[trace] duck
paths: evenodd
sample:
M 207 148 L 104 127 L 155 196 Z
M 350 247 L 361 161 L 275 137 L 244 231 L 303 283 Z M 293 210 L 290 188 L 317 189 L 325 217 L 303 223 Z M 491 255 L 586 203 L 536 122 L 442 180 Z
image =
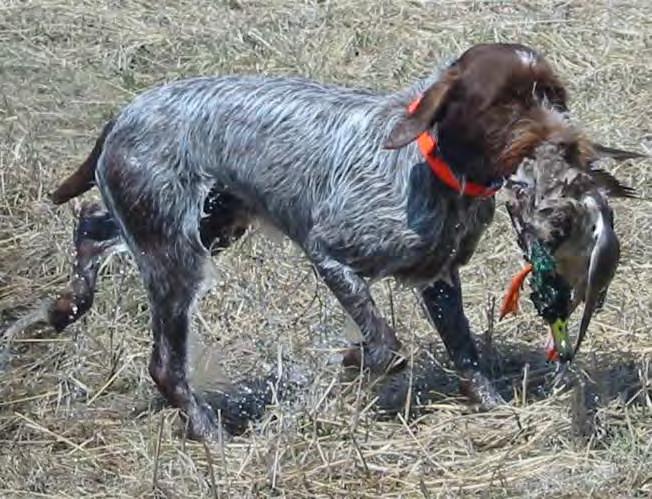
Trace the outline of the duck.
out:
M 545 347 L 547 360 L 568 363 L 575 357 L 584 339 L 593 315 L 602 307 L 620 261 L 620 242 L 614 228 L 614 213 L 609 204 L 609 198 L 637 198 L 636 192 L 603 169 L 595 167 L 598 159 L 609 157 L 619 160 L 642 158 L 642 154 L 596 145 L 592 150 L 591 161 L 581 162 L 573 161 L 562 144 L 546 143 L 541 146 L 531 158 L 524 160 L 506 182 L 506 206 L 516 238 L 526 264 L 512 279 L 505 294 L 500 312 L 500 319 L 517 312 L 520 293 L 526 278 L 530 274 L 531 300 L 538 314 L 551 328 Z M 571 344 L 568 331 L 568 319 L 582 302 L 584 306 L 575 346 Z

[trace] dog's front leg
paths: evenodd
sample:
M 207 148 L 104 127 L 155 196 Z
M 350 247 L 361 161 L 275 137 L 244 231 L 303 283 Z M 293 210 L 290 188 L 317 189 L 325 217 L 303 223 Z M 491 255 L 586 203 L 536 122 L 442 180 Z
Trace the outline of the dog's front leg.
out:
M 422 292 L 425 308 L 431 320 L 441 337 L 450 357 L 462 378 L 462 388 L 465 394 L 488 409 L 505 402 L 484 374 L 480 371 L 478 354 L 471 333 L 468 321 L 464 313 L 459 275 L 457 269 L 452 271 L 450 281 L 440 280 L 425 288 Z
M 319 274 L 343 307 L 357 325 L 362 333 L 362 344 L 346 352 L 343 359 L 343 366 L 348 367 L 368 367 L 372 372 L 380 373 L 401 368 L 404 364 L 404 359 L 399 355 L 400 344 L 394 331 L 381 315 L 371 295 L 368 285 L 362 277 L 357 274 L 349 267 L 329 258 L 313 258 L 313 262 Z

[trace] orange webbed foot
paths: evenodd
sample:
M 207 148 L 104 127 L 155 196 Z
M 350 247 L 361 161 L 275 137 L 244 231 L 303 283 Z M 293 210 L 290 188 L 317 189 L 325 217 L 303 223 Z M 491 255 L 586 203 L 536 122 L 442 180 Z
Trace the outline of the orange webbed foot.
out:
M 505 294 L 501 308 L 499 319 L 501 320 L 506 316 L 511 313 L 515 315 L 518 311 L 518 304 L 520 296 L 520 291 L 522 288 L 526 277 L 532 270 L 532 264 L 527 264 L 519 273 L 514 276 Z

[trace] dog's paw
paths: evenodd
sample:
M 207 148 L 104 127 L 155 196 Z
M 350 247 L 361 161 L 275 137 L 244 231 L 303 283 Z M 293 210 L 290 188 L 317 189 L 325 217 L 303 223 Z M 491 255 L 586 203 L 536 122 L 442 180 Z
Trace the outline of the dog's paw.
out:
M 485 375 L 478 371 L 466 371 L 461 374 L 460 388 L 461 392 L 473 402 L 478 404 L 482 410 L 489 410 L 507 403 L 498 392 L 491 381 Z
M 344 352 L 342 360 L 343 367 L 350 370 L 357 370 L 368 369 L 375 374 L 385 374 L 394 373 L 403 370 L 407 364 L 407 357 L 400 352 L 400 348 L 394 350 L 384 346 L 374 347 L 365 344 L 361 344 L 350 348 Z
M 216 411 L 204 398 L 197 395 L 193 395 L 194 402 L 192 406 L 181 412 L 186 423 L 185 428 L 186 437 L 192 440 L 209 442 L 212 441 L 217 441 L 222 437 L 223 439 L 227 432 L 220 432 L 219 422 Z

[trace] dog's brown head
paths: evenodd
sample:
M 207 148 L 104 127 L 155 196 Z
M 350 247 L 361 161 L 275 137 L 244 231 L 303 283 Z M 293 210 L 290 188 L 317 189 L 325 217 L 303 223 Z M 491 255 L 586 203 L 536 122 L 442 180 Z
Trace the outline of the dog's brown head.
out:
M 472 47 L 453 63 L 437 82 L 425 91 L 416 109 L 399 121 L 391 132 L 385 144 L 388 149 L 400 148 L 415 140 L 421 133 L 435 127 L 440 153 L 456 173 L 478 183 L 486 183 L 511 175 L 525 157 L 529 157 L 542 142 L 551 141 L 563 144 L 568 151 L 568 161 L 576 166 L 586 167 L 601 155 L 610 155 L 604 147 L 596 146 L 582 136 L 566 119 L 567 103 L 567 92 L 550 66 L 539 53 L 528 47 L 517 44 L 480 44 Z

